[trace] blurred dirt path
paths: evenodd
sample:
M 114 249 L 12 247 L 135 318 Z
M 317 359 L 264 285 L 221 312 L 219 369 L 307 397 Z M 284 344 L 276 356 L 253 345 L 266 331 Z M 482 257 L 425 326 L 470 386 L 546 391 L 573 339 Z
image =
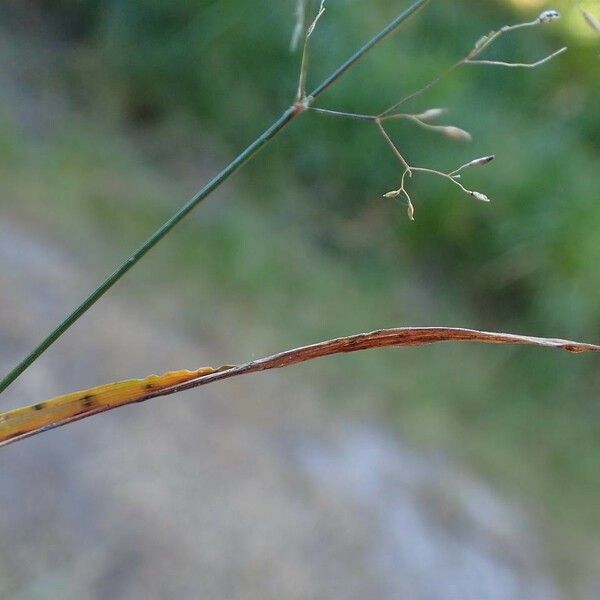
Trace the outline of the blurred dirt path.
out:
M 0 452 L 0 598 L 118 599 L 122 598 L 295 599 L 411 598 L 418 599 L 549 599 L 561 597 L 555 584 L 540 571 L 537 540 L 525 517 L 460 468 L 439 457 L 419 456 L 380 429 L 347 422 L 329 412 L 308 382 L 305 389 L 288 389 L 283 376 L 276 374 L 221 385 L 108 413 L 7 447 Z M 168 367 L 190 367 L 210 362 L 208 349 L 139 313 L 134 306 L 121 306 L 108 297 L 0 399 L 1 409 L 120 377 L 145 375 L 154 368 L 153 347 L 168 345 L 172 362 Z M 0 224 L 0 367 L 4 373 L 91 285 L 85 266 L 56 246 L 7 221 Z

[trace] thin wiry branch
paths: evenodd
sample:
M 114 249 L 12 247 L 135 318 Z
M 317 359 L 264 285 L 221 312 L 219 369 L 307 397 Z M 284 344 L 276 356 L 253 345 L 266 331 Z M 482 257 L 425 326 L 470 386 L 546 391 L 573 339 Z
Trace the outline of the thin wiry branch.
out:
M 298 86 L 296 97 L 296 103 L 301 103 L 306 101 L 306 90 L 305 88 L 308 69 L 309 51 L 309 40 L 319 20 L 325 11 L 325 0 L 321 0 L 319 8 L 315 17 L 308 27 L 305 34 L 304 39 Z
M 488 164 L 477 158 L 449 173 L 434 169 L 412 166 L 390 137 L 382 124 L 387 121 L 405 119 L 424 129 L 441 134 L 456 141 L 471 141 L 471 135 L 463 129 L 452 125 L 439 125 L 428 122 L 440 117 L 446 110 L 438 108 L 427 110 L 417 114 L 398 112 L 399 107 L 428 91 L 453 72 L 464 65 L 476 65 L 531 69 L 541 66 L 566 51 L 566 46 L 535 62 L 529 63 L 514 62 L 492 59 L 478 59 L 481 54 L 503 35 L 516 30 L 533 27 L 553 21 L 560 17 L 559 11 L 545 10 L 535 20 L 513 25 L 507 25 L 480 38 L 463 58 L 453 64 L 427 84 L 402 98 L 377 115 L 362 114 L 311 107 L 311 110 L 321 114 L 340 118 L 373 121 L 387 144 L 403 166 L 400 188 L 383 194 L 387 198 L 403 197 L 407 204 L 407 212 L 410 219 L 414 221 L 414 207 L 405 186 L 406 174 L 412 176 L 413 171 L 434 174 L 450 181 L 464 192 L 481 201 L 489 201 L 488 197 L 483 193 L 467 189 L 455 179 L 459 177 L 458 172 L 468 167 Z
M 376 119 L 376 115 L 353 113 L 332 110 L 319 108 L 315 107 L 310 107 L 311 111 L 316 113 L 335 117 L 352 119 L 359 120 L 367 120 L 372 121 Z
M 533 63 L 521 63 L 509 62 L 494 60 L 469 60 L 465 61 L 465 64 L 478 65 L 486 65 L 499 66 L 513 68 L 536 68 L 548 62 L 566 51 L 568 47 L 563 47 L 547 56 Z
M 395 155 L 403 166 L 406 171 L 410 176 L 411 168 L 392 140 L 387 133 L 379 119 L 376 119 L 375 122 L 381 134 L 387 142 L 390 147 Z

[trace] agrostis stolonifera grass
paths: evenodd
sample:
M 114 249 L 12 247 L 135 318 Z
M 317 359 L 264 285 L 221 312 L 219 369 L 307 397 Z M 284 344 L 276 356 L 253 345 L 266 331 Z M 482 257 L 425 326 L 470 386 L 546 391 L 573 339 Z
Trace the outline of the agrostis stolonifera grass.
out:
M 402 167 L 400 187 L 382 194 L 386 198 L 401 198 L 405 201 L 409 219 L 414 220 L 414 205 L 406 187 L 406 177 L 412 177 L 413 173 L 426 173 L 441 177 L 455 185 L 463 192 L 482 202 L 490 202 L 488 196 L 481 192 L 469 189 L 460 182 L 462 171 L 468 168 L 483 166 L 492 161 L 494 156 L 486 156 L 472 160 L 449 172 L 445 172 L 432 168 L 413 165 L 409 162 L 385 129 L 384 125 L 387 121 L 405 119 L 426 130 L 441 134 L 448 138 L 459 141 L 471 141 L 471 133 L 453 125 L 441 125 L 431 123 L 446 113 L 445 108 L 430 108 L 418 113 L 397 112 L 402 105 L 426 92 L 458 68 L 467 65 L 476 65 L 531 69 L 543 65 L 567 50 L 565 46 L 534 62 L 512 62 L 501 60 L 479 58 L 481 54 L 503 35 L 519 29 L 534 27 L 548 23 L 560 18 L 560 13 L 555 10 L 545 10 L 533 21 L 504 26 L 481 37 L 467 54 L 425 85 L 404 97 L 378 114 L 361 114 L 313 107 L 311 98 L 300 95 L 297 101 L 317 113 L 334 117 L 373 122 Z M 306 35 L 302 63 L 304 68 L 309 36 L 324 10 L 323 1 L 316 17 Z M 305 76 L 301 68 L 299 91 L 303 88 L 303 83 Z

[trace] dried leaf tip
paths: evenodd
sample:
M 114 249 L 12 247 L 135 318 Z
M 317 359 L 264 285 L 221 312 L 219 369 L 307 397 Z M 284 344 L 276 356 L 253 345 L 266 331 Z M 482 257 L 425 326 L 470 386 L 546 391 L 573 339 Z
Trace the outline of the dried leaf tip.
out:
M 559 19 L 561 16 L 560 12 L 556 10 L 546 10 L 541 13 L 537 19 L 537 22 L 543 24 Z

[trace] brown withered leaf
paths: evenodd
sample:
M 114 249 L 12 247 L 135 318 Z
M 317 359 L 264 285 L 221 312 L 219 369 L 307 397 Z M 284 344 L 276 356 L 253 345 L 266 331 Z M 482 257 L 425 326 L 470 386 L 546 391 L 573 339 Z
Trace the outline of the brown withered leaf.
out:
M 154 375 L 141 379 L 122 381 L 72 393 L 32 405 L 0 413 L 0 447 L 8 444 L 74 421 L 125 405 L 175 393 L 233 377 L 288 366 L 331 355 L 385 347 L 410 347 L 442 342 L 476 342 L 494 344 L 528 345 L 566 350 L 573 353 L 600 352 L 600 346 L 560 339 L 544 338 L 449 327 L 408 327 L 402 328 L 383 329 L 334 339 L 293 349 L 235 366 L 205 367 L 192 371 L 185 370 L 170 372 L 160 376 Z

